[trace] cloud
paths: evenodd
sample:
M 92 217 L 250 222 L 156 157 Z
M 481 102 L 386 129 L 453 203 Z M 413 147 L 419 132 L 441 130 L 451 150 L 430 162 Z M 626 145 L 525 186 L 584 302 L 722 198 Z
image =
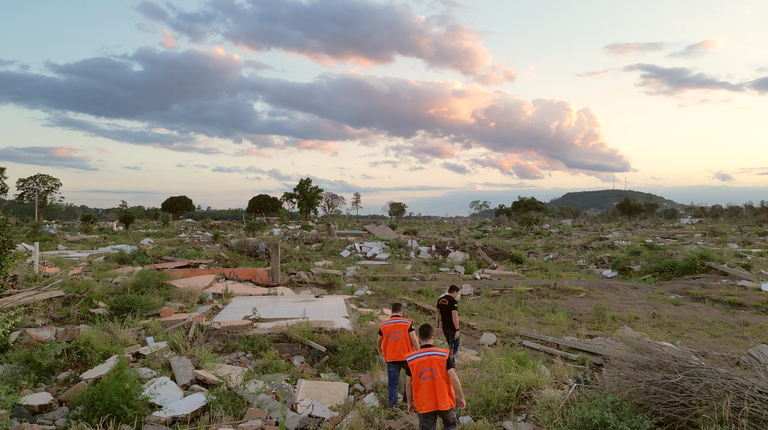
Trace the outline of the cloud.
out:
M 631 57 L 637 54 L 663 50 L 668 44 L 664 42 L 649 42 L 645 43 L 631 42 L 626 43 L 618 43 L 606 45 L 603 49 L 609 54 L 626 57 Z
M 392 169 L 397 169 L 400 163 L 396 160 L 377 160 L 375 161 L 369 162 L 369 167 L 374 168 L 378 167 L 382 165 L 389 165 Z
M 505 82 L 513 83 L 517 77 L 517 72 L 513 69 L 505 67 L 501 65 L 492 65 L 480 74 L 475 77 L 474 81 L 486 86 L 496 85 Z
M 651 64 L 638 63 L 623 67 L 622 71 L 641 71 L 640 80 L 637 86 L 645 89 L 646 94 L 653 95 L 675 95 L 694 90 L 720 90 L 732 92 L 745 92 L 745 85 L 740 83 L 733 83 L 715 78 L 689 68 L 667 68 Z
M 244 63 L 244 67 L 247 68 L 258 71 L 261 70 L 276 70 L 274 67 L 266 63 L 256 60 L 245 60 Z
M 734 176 L 732 174 L 720 171 L 716 171 L 718 172 L 713 172 L 712 177 L 715 180 L 723 182 L 730 182 L 735 180 Z
M 630 161 L 604 140 L 598 115 L 588 108 L 578 109 L 568 101 L 552 99 L 525 100 L 501 91 L 490 92 L 480 87 L 452 81 L 426 81 L 356 74 L 323 74 L 308 83 L 244 73 L 243 59 L 220 50 L 159 51 L 153 48 L 141 48 L 131 55 L 91 58 L 68 64 L 49 63 L 47 74 L 0 71 L 0 102 L 42 111 L 50 115 L 45 124 L 131 144 L 207 154 L 222 153 L 216 138 L 238 144 L 249 143 L 257 152 L 272 149 L 305 149 L 333 155 L 340 141 L 371 145 L 386 141 L 401 141 L 401 157 L 423 162 L 460 156 L 460 151 L 472 148 L 489 151 L 491 157 L 502 158 L 514 155 L 521 161 L 512 165 L 525 177 L 535 177 L 543 171 L 565 171 L 604 177 L 606 173 L 630 171 Z
M 135 8 L 147 18 L 161 22 L 180 34 L 186 35 L 194 44 L 221 37 L 235 45 L 262 52 L 277 49 L 306 56 L 316 62 L 325 65 L 350 62 L 366 65 L 392 63 L 400 57 L 417 58 L 431 67 L 452 69 L 469 76 L 478 75 L 491 61 L 491 55 L 482 44 L 478 32 L 459 23 L 447 12 L 426 17 L 419 15 L 406 4 L 368 0 L 282 0 L 279 5 L 267 0 L 246 0 L 242 2 L 211 0 L 195 11 L 184 11 L 169 2 L 164 7 L 152 1 L 143 1 Z
M 502 173 L 510 175 L 514 175 L 521 179 L 540 179 L 544 178 L 544 174 L 535 164 L 526 162 L 516 156 L 512 155 L 505 157 L 489 157 L 472 159 L 471 161 L 480 166 L 498 170 Z
M 578 74 L 574 76 L 588 78 L 600 76 L 606 74 L 611 71 L 615 69 L 611 68 L 608 68 L 610 69 L 605 69 L 601 71 L 590 71 Z
M 768 94 L 768 77 L 763 77 L 758 79 L 756 79 L 746 84 L 751 89 L 761 94 Z
M 0 58 L 0 67 L 6 67 L 12 65 L 16 63 L 16 61 L 6 60 Z
M 680 51 L 669 54 L 668 57 L 687 58 L 700 56 L 706 53 L 718 50 L 723 45 L 721 41 L 717 40 L 706 40 L 689 45 Z
M 123 166 L 124 169 L 138 171 L 142 171 L 143 169 L 142 167 L 135 165 L 133 166 Z
M 471 169 L 463 165 L 455 163 L 448 162 L 444 162 L 441 166 L 445 169 L 453 172 L 458 174 L 465 175 L 472 173 Z
M 76 170 L 97 171 L 100 170 L 91 164 L 91 158 L 86 156 L 77 155 L 82 149 L 65 146 L 42 147 L 40 146 L 32 146 L 28 147 L 12 147 L 0 148 L 0 159 L 9 162 L 15 163 L 75 169 Z
M 162 46 L 168 49 L 178 49 L 179 47 L 177 42 L 173 33 L 167 30 L 162 30 L 163 37 L 163 41 L 161 43 Z

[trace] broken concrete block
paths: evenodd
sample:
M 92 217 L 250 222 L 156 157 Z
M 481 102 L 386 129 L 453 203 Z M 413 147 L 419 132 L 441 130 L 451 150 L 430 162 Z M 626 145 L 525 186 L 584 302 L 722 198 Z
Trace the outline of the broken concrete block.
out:
M 144 390 L 142 395 L 146 397 L 149 401 L 158 406 L 164 406 L 183 398 L 184 394 L 180 387 L 168 377 L 163 376 L 150 381 L 144 385 Z
M 189 392 L 194 393 L 200 393 L 204 394 L 208 393 L 208 389 L 196 384 L 192 384 L 188 389 Z
M 232 333 L 239 332 L 244 332 L 252 330 L 254 326 L 253 322 L 249 320 L 238 320 L 234 321 L 222 321 L 218 323 L 221 330 L 225 330 Z
M 343 403 L 347 397 L 349 389 L 349 384 L 342 382 L 320 381 L 311 381 L 303 379 L 297 380 L 296 397 L 298 401 L 307 398 L 315 400 L 328 407 L 332 407 Z
M 196 393 L 180 400 L 170 403 L 158 411 L 152 413 L 151 417 L 160 418 L 159 423 L 167 423 L 173 418 L 180 418 L 184 420 L 189 420 L 195 417 L 201 413 L 206 405 L 206 397 L 204 394 Z
M 214 375 L 225 381 L 229 387 L 235 387 L 239 386 L 244 382 L 244 378 L 249 368 L 220 364 L 210 364 L 210 372 Z
M 296 405 L 296 412 L 299 414 L 308 414 L 309 416 L 321 418 L 325 419 L 329 419 L 337 415 L 338 413 L 330 410 L 329 408 L 319 402 L 309 398 L 306 398 L 299 401 Z
M 194 367 L 189 358 L 182 356 L 175 356 L 168 359 L 172 368 L 176 382 L 181 387 L 187 387 L 195 381 Z
M 473 295 L 474 292 L 472 286 L 469 284 L 463 284 L 461 287 L 460 294 L 463 296 Z
M 219 378 L 210 372 L 203 370 L 194 370 L 193 372 L 197 380 L 201 381 L 207 384 L 213 385 L 222 382 Z
M 27 411 L 34 415 L 52 411 L 58 407 L 58 401 L 49 393 L 45 391 L 28 395 L 21 398 L 21 403 Z
M 74 399 L 88 388 L 87 382 L 81 381 L 68 389 L 57 398 L 60 402 L 69 404 L 73 402 Z
M 268 411 L 264 409 L 248 408 L 243 419 L 244 421 L 258 419 L 262 419 L 260 420 L 266 419 L 268 415 Z
M 136 369 L 141 379 L 151 379 L 156 377 L 157 376 L 157 372 L 149 368 L 145 367 L 141 367 L 141 368 Z
M 169 346 L 167 342 L 157 342 L 150 345 L 140 348 L 136 353 L 142 356 L 146 357 L 164 350 L 169 349 Z
M 162 318 L 166 318 L 172 316 L 175 312 L 172 308 L 168 307 L 164 307 L 159 310 L 159 316 Z
M 379 407 L 380 403 L 375 393 L 370 393 L 363 398 L 363 402 L 369 407 Z
M 479 341 L 480 344 L 489 346 L 495 344 L 497 340 L 497 338 L 495 334 L 491 333 L 483 333 Z
M 207 275 L 195 276 L 189 278 L 177 279 L 167 283 L 177 288 L 183 289 L 202 290 L 209 286 L 216 280 L 217 276 L 218 275 L 208 274 Z
M 461 263 L 468 260 L 470 255 L 460 251 L 453 251 L 446 257 L 446 261 L 448 262 L 457 263 Z
M 81 380 L 85 381 L 101 377 L 105 375 L 117 364 L 119 357 L 118 355 L 113 355 L 103 363 L 97 366 L 92 369 L 87 371 L 80 375 Z

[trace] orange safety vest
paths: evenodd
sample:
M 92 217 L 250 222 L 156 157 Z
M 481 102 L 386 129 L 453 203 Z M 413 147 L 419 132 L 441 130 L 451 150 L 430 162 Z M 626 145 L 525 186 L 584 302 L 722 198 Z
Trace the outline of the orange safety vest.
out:
M 406 358 L 412 377 L 413 400 L 418 413 L 425 413 L 440 410 L 449 410 L 455 407 L 455 393 L 445 366 L 450 353 L 448 349 L 425 348 L 408 354 Z
M 409 330 L 412 325 L 412 320 L 403 318 L 398 316 L 394 316 L 384 321 L 379 325 L 383 336 L 382 345 L 382 350 L 386 362 L 404 361 L 407 354 L 413 352 L 414 350 L 410 337 Z

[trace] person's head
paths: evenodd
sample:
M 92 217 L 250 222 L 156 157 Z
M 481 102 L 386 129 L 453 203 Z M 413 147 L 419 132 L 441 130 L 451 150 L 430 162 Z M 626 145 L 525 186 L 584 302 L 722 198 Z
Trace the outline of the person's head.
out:
M 455 297 L 460 293 L 460 289 L 459 287 L 455 285 L 451 285 L 448 290 L 448 294 L 449 294 Z
M 435 336 L 434 328 L 429 324 L 424 324 L 419 327 L 418 333 L 420 342 L 423 344 L 429 344 L 434 343 L 434 334 Z
M 402 315 L 404 309 L 402 304 L 400 303 L 394 303 L 391 308 L 391 313 L 394 314 L 398 315 Z

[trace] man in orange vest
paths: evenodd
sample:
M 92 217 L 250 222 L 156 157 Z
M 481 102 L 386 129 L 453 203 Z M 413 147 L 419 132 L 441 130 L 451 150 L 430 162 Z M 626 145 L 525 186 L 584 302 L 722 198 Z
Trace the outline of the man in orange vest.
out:
M 418 412 L 419 420 L 419 430 L 435 430 L 438 416 L 442 420 L 444 430 L 456 430 L 458 423 L 455 408 L 457 399 L 461 410 L 467 407 L 460 381 L 455 370 L 455 362 L 452 354 L 446 349 L 439 349 L 434 347 L 435 330 L 430 324 L 423 324 L 418 330 L 421 349 L 407 355 L 406 360 L 408 364 L 406 384 L 407 397 L 410 401 L 409 406 L 409 413 Z
M 380 324 L 377 340 L 379 353 L 383 356 L 387 364 L 388 386 L 389 406 L 396 406 L 398 399 L 398 388 L 401 369 L 407 370 L 408 366 L 405 360 L 407 354 L 419 349 L 419 343 L 414 329 L 412 320 L 403 318 L 403 305 L 399 303 L 394 303 L 391 308 L 391 317 Z

